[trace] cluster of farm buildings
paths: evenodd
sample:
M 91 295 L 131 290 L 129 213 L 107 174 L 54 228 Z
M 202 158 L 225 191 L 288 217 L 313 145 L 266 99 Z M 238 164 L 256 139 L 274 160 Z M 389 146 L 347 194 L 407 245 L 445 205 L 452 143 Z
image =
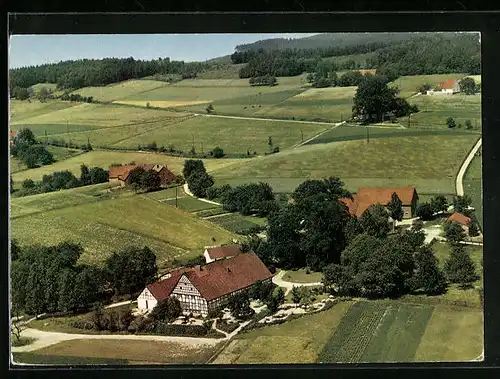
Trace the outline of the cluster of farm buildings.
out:
M 257 281 L 268 282 L 272 280 L 273 274 L 253 251 L 244 252 L 239 244 L 227 245 L 206 247 L 204 252 L 205 264 L 192 267 L 181 267 L 170 271 L 164 275 L 156 282 L 148 285 L 141 293 L 138 298 L 138 309 L 147 312 L 156 306 L 159 302 L 172 296 L 178 299 L 184 312 L 198 315 L 207 316 L 209 312 L 223 308 L 228 302 L 231 296 L 251 288 Z M 414 186 L 408 187 L 376 188 L 360 188 L 355 196 L 349 199 L 345 198 L 340 200 L 348 207 L 350 214 L 356 217 L 360 217 L 366 209 L 373 205 L 378 204 L 386 205 L 391 199 L 392 194 L 396 193 L 401 200 L 405 219 L 414 218 L 419 196 Z M 462 214 L 455 213 L 448 217 L 450 221 L 459 223 L 467 232 L 470 219 Z

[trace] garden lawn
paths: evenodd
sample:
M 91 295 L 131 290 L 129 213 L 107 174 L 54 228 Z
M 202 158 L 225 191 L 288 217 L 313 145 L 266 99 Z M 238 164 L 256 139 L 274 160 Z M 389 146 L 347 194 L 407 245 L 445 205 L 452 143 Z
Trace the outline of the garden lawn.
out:
M 74 364 L 79 362 L 80 357 L 84 357 L 82 364 L 85 364 L 86 358 L 94 359 L 117 360 L 126 360 L 130 364 L 204 364 L 213 355 L 218 346 L 188 346 L 184 344 L 172 342 L 128 340 L 126 342 L 118 340 L 103 340 L 77 340 L 65 341 L 44 348 L 36 351 L 36 355 L 41 356 L 49 356 L 74 357 Z
M 232 119 L 200 116 L 189 118 L 184 121 L 153 130 L 147 133 L 112 144 L 112 146 L 123 148 L 137 148 L 138 144 L 146 144 L 154 141 L 159 145 L 169 146 L 171 143 L 175 148 L 188 152 L 194 146 L 198 153 L 203 152 L 207 153 L 218 146 L 223 149 L 226 154 L 244 154 L 257 152 L 257 154 L 262 155 L 269 151 L 268 139 L 272 136 L 273 146 L 283 150 L 301 142 L 302 132 L 304 140 L 313 136 L 326 129 L 328 125 L 290 123 L 279 121 Z
M 482 194 L 482 160 L 481 156 L 475 156 L 468 167 L 464 177 L 463 183 L 464 187 L 464 192 L 471 197 L 472 201 L 472 205 L 475 209 L 474 213 L 482 229 L 483 223 L 483 217 Z
M 149 246 L 156 255 L 158 265 L 164 265 L 176 257 L 180 257 L 191 251 L 201 251 L 214 237 L 222 243 L 231 241 L 235 235 L 209 222 L 200 219 L 174 207 L 149 198 L 143 195 L 131 195 L 97 201 L 16 217 L 11 220 L 11 235 L 20 245 L 37 244 L 51 245 L 66 241 L 81 243 L 85 250 L 80 261 L 90 263 L 102 263 L 112 252 L 130 246 Z
M 287 99 L 273 107 L 267 108 L 257 112 L 255 114 L 261 117 L 274 117 L 288 119 L 293 118 L 297 120 L 330 121 L 342 121 L 350 118 L 352 113 L 353 97 L 356 91 L 357 87 L 331 87 L 329 88 L 312 88 Z
M 174 157 L 162 154 L 138 152 L 103 151 L 95 150 L 90 152 L 86 153 L 57 162 L 53 164 L 20 172 L 13 174 L 13 181 L 20 182 L 27 178 L 35 180 L 41 180 L 43 175 L 52 173 L 58 171 L 68 170 L 79 177 L 80 175 L 80 167 L 83 163 L 90 167 L 101 167 L 107 170 L 112 163 L 128 164 L 132 162 L 139 164 L 153 163 L 164 164 L 177 175 L 181 174 L 186 158 Z M 203 161 L 206 168 L 209 172 L 217 168 L 225 167 L 242 161 L 239 159 L 208 159 Z
M 311 272 L 307 274 L 305 269 L 300 269 L 295 271 L 291 270 L 287 271 L 285 275 L 283 276 L 283 280 L 286 281 L 298 283 L 314 283 L 322 281 L 323 276 L 321 272 Z
M 464 158 L 477 139 L 477 135 L 437 135 L 437 136 L 381 138 L 372 140 L 368 143 L 363 140 L 349 141 L 305 146 L 271 155 L 247 160 L 231 165 L 230 169 L 216 169 L 212 173 L 218 185 L 227 183 L 234 184 L 239 181 L 256 182 L 262 181 L 270 184 L 278 192 L 292 192 L 296 185 L 307 179 L 328 177 L 333 175 L 341 178 L 349 190 L 356 192 L 359 187 L 382 186 L 400 186 L 415 185 L 419 192 L 428 193 L 443 193 L 448 194 L 454 192 L 454 179 Z M 289 181 L 287 188 L 283 188 L 282 180 Z

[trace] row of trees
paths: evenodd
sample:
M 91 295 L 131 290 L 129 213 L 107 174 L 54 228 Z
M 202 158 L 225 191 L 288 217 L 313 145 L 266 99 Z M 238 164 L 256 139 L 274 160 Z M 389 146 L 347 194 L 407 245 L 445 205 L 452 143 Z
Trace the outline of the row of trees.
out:
M 93 102 L 93 98 L 92 96 L 88 97 L 82 96 L 79 94 L 75 94 L 71 93 L 71 94 L 65 92 L 60 98 L 61 100 L 73 102 L 82 102 L 91 103 Z
M 99 167 L 88 168 L 84 163 L 80 168 L 81 170 L 80 178 L 78 178 L 71 172 L 67 170 L 53 173 L 47 175 L 43 175 L 42 180 L 36 182 L 31 179 L 25 179 L 22 184 L 22 188 L 18 191 L 17 196 L 24 196 L 56 191 L 63 189 L 67 189 L 90 185 L 107 182 L 109 179 L 109 172 Z
M 11 291 L 13 308 L 31 314 L 87 311 L 95 302 L 105 300 L 111 295 L 135 294 L 143 289 L 145 285 L 153 281 L 157 275 L 156 256 L 149 248 L 130 247 L 114 253 L 105 261 L 103 267 L 78 263 L 83 251 L 82 245 L 66 242 L 53 246 L 32 245 L 20 248 L 15 241 L 11 241 Z
M 274 86 L 278 84 L 277 81 L 276 77 L 272 75 L 266 75 L 262 76 L 252 77 L 249 80 L 249 84 L 252 86 Z
M 43 146 L 38 143 L 32 131 L 28 128 L 24 128 L 19 130 L 14 138 L 13 145 L 11 149 L 11 154 L 25 163 L 28 168 L 35 168 L 41 165 L 47 165 L 55 162 L 53 155 Z
M 56 83 L 58 89 L 65 89 L 72 90 L 89 86 L 101 86 L 126 80 L 142 78 L 157 74 L 163 75 L 178 74 L 183 78 L 195 78 L 197 74 L 210 67 L 210 63 L 198 62 L 172 61 L 168 58 L 147 61 L 143 60 L 136 60 L 132 57 L 128 58 L 87 59 L 61 62 L 54 64 L 48 64 L 18 68 L 10 70 L 10 89 L 12 94 L 15 87 L 26 89 L 38 83 Z

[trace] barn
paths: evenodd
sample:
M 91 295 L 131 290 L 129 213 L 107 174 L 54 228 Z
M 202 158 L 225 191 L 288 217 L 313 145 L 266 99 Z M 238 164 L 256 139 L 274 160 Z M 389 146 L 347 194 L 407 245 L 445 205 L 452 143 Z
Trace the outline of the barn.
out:
M 130 184 L 130 174 L 134 169 L 139 167 L 147 171 L 151 170 L 155 171 L 159 174 L 162 186 L 167 185 L 176 179 L 176 175 L 171 171 L 165 165 L 155 164 L 141 164 L 137 165 L 129 165 L 113 166 L 109 168 L 109 182 L 117 182 L 121 184 L 119 185 L 125 186 L 126 184 Z
M 218 259 L 204 265 L 199 265 L 187 270 L 175 270 L 170 277 L 148 285 L 138 297 L 138 308 L 142 310 L 150 310 L 160 301 L 172 296 L 178 298 L 184 312 L 207 316 L 209 312 L 224 307 L 231 296 L 250 288 L 258 281 L 266 282 L 271 281 L 273 275 L 257 256 L 254 252 L 241 252 L 233 257 L 224 259 Z

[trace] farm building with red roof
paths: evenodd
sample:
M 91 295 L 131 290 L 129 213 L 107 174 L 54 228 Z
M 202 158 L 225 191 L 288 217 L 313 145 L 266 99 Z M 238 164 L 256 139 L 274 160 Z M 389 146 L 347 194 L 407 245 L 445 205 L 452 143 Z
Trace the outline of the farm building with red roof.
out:
M 141 164 L 137 165 L 131 165 L 113 166 L 109 168 L 109 182 L 119 182 L 123 186 L 126 184 L 130 184 L 129 178 L 130 174 L 134 169 L 139 167 L 146 171 L 154 170 L 159 173 L 160 178 L 160 182 L 162 186 L 166 185 L 170 183 L 176 179 L 176 175 L 171 171 L 165 165 L 155 164 Z
M 350 214 L 359 218 L 371 205 L 380 204 L 386 206 L 391 199 L 393 193 L 396 193 L 400 200 L 401 200 L 404 214 L 403 219 L 413 218 L 418 200 L 418 195 L 414 186 L 409 186 L 407 187 L 385 187 L 359 188 L 357 192 L 352 199 L 346 198 L 342 198 L 341 200 L 348 208 Z
M 437 85 L 434 89 L 427 91 L 428 96 L 429 95 L 440 94 L 452 94 L 460 92 L 460 87 L 458 81 L 455 79 L 449 79 Z
M 458 212 L 454 212 L 453 214 L 448 217 L 447 221 L 453 222 L 458 224 L 462 226 L 463 229 L 468 236 L 469 232 L 469 225 L 471 221 L 471 219 L 463 214 Z
M 12 148 L 14 144 L 14 140 L 17 133 L 17 131 L 15 130 L 11 130 L 10 133 L 10 147 Z
M 207 264 L 216 260 L 230 258 L 240 253 L 241 251 L 241 245 L 237 244 L 227 245 L 218 246 L 206 247 L 204 254 L 205 259 Z
M 201 266 L 196 266 L 187 270 L 176 271 L 168 278 L 147 286 L 138 298 L 138 308 L 144 310 L 152 309 L 160 301 L 172 296 L 178 299 L 184 312 L 188 313 L 192 312 L 206 316 L 210 311 L 218 309 L 226 305 L 230 297 L 235 294 L 252 287 L 257 281 L 268 282 L 272 277 L 271 273 L 254 252 L 242 252 L 231 258 L 217 260 Z

